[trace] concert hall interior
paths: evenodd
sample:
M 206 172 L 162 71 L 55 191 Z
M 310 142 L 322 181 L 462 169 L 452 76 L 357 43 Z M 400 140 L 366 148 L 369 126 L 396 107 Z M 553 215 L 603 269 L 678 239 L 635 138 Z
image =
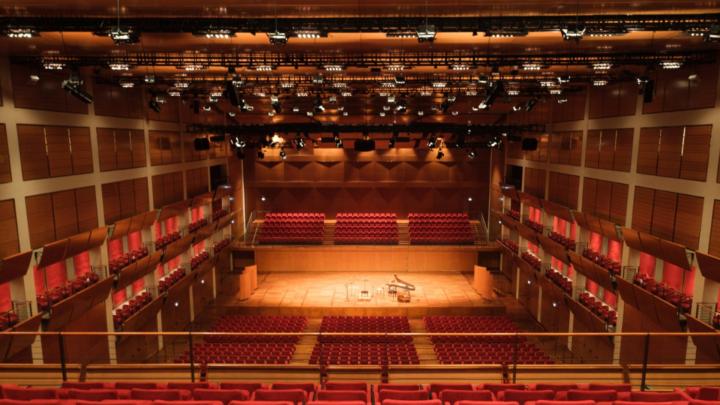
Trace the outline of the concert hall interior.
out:
M 0 0 L 0 405 L 649 405 L 720 405 L 720 0 L 392 0 L 270 0 L 258 3 L 226 0 Z

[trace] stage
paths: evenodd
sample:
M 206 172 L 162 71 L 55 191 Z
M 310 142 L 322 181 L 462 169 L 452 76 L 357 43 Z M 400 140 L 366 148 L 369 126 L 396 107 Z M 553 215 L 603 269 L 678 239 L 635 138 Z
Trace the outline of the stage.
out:
M 399 274 L 400 278 L 414 285 L 417 289 L 411 292 L 412 296 L 410 303 L 400 303 L 380 289 L 393 278 L 393 272 L 282 272 L 260 273 L 258 277 L 258 287 L 249 299 L 241 301 L 235 296 L 219 304 L 229 311 L 269 314 L 293 314 L 311 317 L 321 317 L 325 315 L 405 315 L 411 317 L 438 314 L 499 314 L 504 312 L 504 307 L 493 294 L 491 285 L 484 286 L 481 293 L 476 292 L 472 285 L 473 275 L 469 273 L 429 272 Z M 373 297 L 368 300 L 358 299 L 359 291 L 367 290 Z

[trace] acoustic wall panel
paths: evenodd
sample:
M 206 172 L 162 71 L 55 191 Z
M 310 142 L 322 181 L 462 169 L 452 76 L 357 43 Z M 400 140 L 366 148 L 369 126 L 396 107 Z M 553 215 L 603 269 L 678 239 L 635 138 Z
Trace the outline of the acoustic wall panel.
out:
M 150 131 L 149 134 L 150 156 L 151 166 L 163 165 L 182 162 L 180 134 L 178 132 L 166 131 Z
M 698 249 L 703 205 L 703 198 L 701 197 L 642 187 L 636 187 L 633 211 L 633 229 L 651 234 L 660 238 L 679 243 L 693 249 Z
M 697 125 L 654 128 L 642 128 L 640 142 L 638 158 L 638 173 L 668 177 L 702 181 L 706 180 L 709 155 L 710 141 L 712 125 Z
M 20 156 L 24 180 L 29 180 L 89 173 L 93 171 L 89 132 L 89 128 L 81 127 L 46 126 L 18 124 L 17 128 L 20 147 Z
M 37 248 L 51 242 L 93 229 L 98 227 L 97 213 L 94 186 L 87 187 L 31 196 L 26 197 L 27 217 L 30 235 L 31 248 Z
M 720 200 L 714 200 L 713 205 L 713 213 L 711 227 L 711 231 L 710 240 L 708 248 L 708 253 L 713 256 L 720 257 Z
M 13 254 L 18 253 L 20 249 L 17 226 L 17 221 L 14 200 L 12 199 L 0 201 L 0 258 L 3 258 Z
M 10 162 L 10 156 L 8 144 L 5 124 L 0 124 L 0 183 L 4 183 L 11 182 L 12 180 Z

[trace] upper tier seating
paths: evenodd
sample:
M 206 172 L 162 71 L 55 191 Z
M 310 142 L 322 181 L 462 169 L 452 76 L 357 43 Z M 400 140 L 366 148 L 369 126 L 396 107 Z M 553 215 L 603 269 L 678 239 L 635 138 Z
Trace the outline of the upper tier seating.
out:
M 338 213 L 336 217 L 336 221 L 334 237 L 335 242 L 341 244 L 398 244 L 398 232 L 397 219 L 395 213 Z
M 267 213 L 260 228 L 259 239 L 259 243 L 270 244 L 318 244 L 322 242 L 324 231 L 324 221 L 325 217 L 323 213 Z
M 475 243 L 475 235 L 473 231 L 468 217 L 466 213 L 437 213 L 433 214 L 419 213 L 411 213 L 408 215 L 410 238 L 411 244 L 471 244 Z
M 295 351 L 295 345 L 298 340 L 298 336 L 275 336 L 245 335 L 239 336 L 221 335 L 219 336 L 207 336 L 202 343 L 194 344 L 193 349 L 194 361 L 200 363 L 268 364 L 286 364 L 290 362 Z M 294 333 L 301 332 L 305 329 L 307 321 L 305 317 L 283 316 L 252 316 L 226 315 L 218 320 L 211 329 L 212 332 L 255 332 Z M 179 363 L 187 363 L 190 359 L 190 354 L 187 350 L 183 355 L 175 360 Z M 227 386 L 222 388 L 235 389 L 245 389 Z
M 362 336 L 340 335 L 338 336 L 321 336 L 314 348 L 310 360 L 310 364 L 419 364 L 419 359 L 410 336 Z M 388 332 L 405 333 L 411 332 L 408 318 L 399 316 L 373 317 L 327 316 L 322 319 L 320 331 L 338 333 L 346 332 L 353 333 L 384 333 Z
M 601 254 L 589 248 L 583 249 L 583 256 L 588 259 L 592 261 L 596 264 L 606 269 L 615 275 L 621 274 L 621 264 L 613 260 L 607 256 Z
M 431 338 L 438 360 L 444 364 L 508 364 L 516 360 L 520 363 L 541 364 L 549 364 L 553 361 L 533 344 L 525 341 L 523 337 L 505 336 L 437 336 Z M 424 318 L 427 331 L 433 333 L 482 333 L 503 332 L 512 333 L 517 332 L 517 328 L 509 318 L 501 316 L 431 316 Z

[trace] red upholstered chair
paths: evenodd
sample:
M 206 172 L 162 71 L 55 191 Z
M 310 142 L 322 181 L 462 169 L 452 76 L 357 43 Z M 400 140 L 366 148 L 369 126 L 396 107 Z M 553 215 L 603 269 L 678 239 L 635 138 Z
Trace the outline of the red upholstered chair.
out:
M 114 388 L 119 389 L 125 389 L 129 390 L 134 389 L 157 389 L 161 388 L 157 383 L 151 382 L 117 382 L 114 384 Z
M 472 384 L 460 383 L 439 383 L 441 384 L 431 383 L 429 389 L 433 399 L 436 399 L 443 390 L 461 390 L 472 391 L 473 389 Z
M 427 400 L 429 395 L 427 391 L 423 390 L 419 391 L 397 390 L 391 390 L 383 389 L 379 391 L 377 401 L 383 403 L 387 400 L 415 401 Z
M 439 395 L 439 399 L 442 401 L 443 405 L 455 405 L 457 402 L 465 400 L 472 401 L 494 401 L 494 396 L 492 392 L 488 390 L 478 390 L 474 391 L 449 389 L 451 390 L 442 390 Z
M 191 398 L 191 394 L 188 390 L 170 389 L 142 389 L 136 388 L 131 390 L 130 397 L 132 399 L 162 401 L 186 401 Z
M 492 392 L 497 396 L 498 393 L 509 389 L 518 390 L 525 390 L 526 386 L 524 384 L 502 383 L 486 383 L 479 386 L 479 389 L 488 390 Z
M 92 401 L 76 400 L 73 405 L 152 405 L 153 401 L 145 400 L 118 399 L 120 400 L 114 400 Z
M 536 383 L 538 384 L 531 385 L 530 389 L 535 390 L 551 390 L 557 393 L 560 392 L 567 391 L 573 389 L 578 389 L 578 385 L 573 383 Z
M 157 400 L 153 401 L 153 405 L 223 405 L 223 403 L 219 401 L 195 401 L 191 400 L 179 401 L 171 401 Z
M 244 401 L 250 399 L 250 394 L 246 390 L 223 389 L 210 389 L 198 388 L 193 391 L 193 400 L 210 401 L 219 401 L 224 404 L 228 404 L 232 401 Z
M 688 405 L 689 401 L 677 401 L 657 402 L 648 402 L 636 401 L 638 402 L 630 401 L 615 401 L 612 405 Z
M 682 401 L 686 401 L 688 398 L 679 392 L 656 392 L 646 391 L 644 392 L 631 392 L 629 397 L 629 401 L 634 402 L 661 402 Z
M 700 387 L 697 395 L 696 399 L 701 400 L 712 401 L 716 401 L 720 400 L 720 387 Z
M 498 399 L 504 401 L 515 401 L 522 405 L 526 402 L 531 401 L 546 400 L 550 400 L 554 399 L 555 395 L 554 391 L 550 390 L 538 390 L 534 391 L 520 390 L 515 390 L 509 389 L 498 394 Z
M 365 405 L 368 404 L 364 401 L 313 401 L 306 404 L 309 405 Z
M 326 382 L 324 388 L 326 390 L 339 390 L 343 391 L 347 390 L 358 391 L 363 391 L 368 392 L 368 384 L 364 382 L 344 382 L 336 381 L 334 382 Z
M 306 402 L 307 396 L 306 390 L 298 389 L 292 389 L 282 390 L 278 389 L 274 390 L 262 389 L 255 390 L 253 397 L 253 401 L 262 401 L 285 402 L 291 402 L 295 404 L 302 404 Z
M 589 383 L 587 389 L 590 390 L 613 390 L 619 392 L 632 392 L 632 385 L 628 383 L 626 384 L 616 384 L 594 383 Z
M 377 391 L 386 390 L 394 390 L 415 391 L 423 390 L 425 389 L 422 385 L 418 384 L 400 384 L 386 383 L 382 383 L 377 385 Z
M 714 400 L 716 401 L 710 400 L 703 400 L 693 399 L 689 401 L 689 405 L 720 405 L 720 400 Z
M 569 401 L 577 401 L 590 400 L 600 402 L 614 401 L 618 399 L 618 392 L 614 390 L 573 390 L 575 389 L 567 391 L 566 398 Z
M 97 389 L 110 388 L 113 386 L 100 382 L 70 382 L 66 381 L 61 384 L 61 388 L 70 389 Z
M 442 405 L 441 401 L 437 399 L 431 400 L 426 399 L 424 400 L 404 400 L 386 399 L 381 405 Z
M 32 388 L 16 387 L 4 386 L 2 391 L 5 399 L 10 399 L 14 400 L 27 401 L 35 399 L 59 399 L 57 389 L 43 388 Z
M 457 403 L 457 405 L 519 405 L 518 402 L 512 401 L 471 401 L 465 400 Z
M 220 389 L 226 389 L 243 390 L 247 391 L 251 397 L 256 390 L 265 388 L 264 384 L 252 382 L 241 383 L 233 382 L 221 382 L 220 385 Z
M 356 401 L 369 402 L 368 399 L 367 391 L 357 390 L 319 390 L 316 395 L 318 401 Z
M 596 402 L 591 400 L 577 401 L 568 401 L 546 400 L 540 400 L 536 401 L 530 401 L 526 402 L 526 405 L 596 405 Z
M 293 405 L 293 402 L 289 401 L 231 401 L 229 405 Z
M 119 399 L 119 391 L 114 389 L 68 389 L 67 392 L 67 399 L 71 399 L 91 401 L 99 401 L 115 399 Z
M 215 388 L 215 385 L 208 382 L 169 382 L 166 384 L 166 388 L 171 389 L 181 389 L 191 391 L 195 389 L 206 389 Z
M 23 400 L 4 399 L 0 399 L 0 405 L 62 405 L 64 401 L 57 399 L 35 399 L 27 401 Z
M 270 386 L 272 390 L 281 390 L 300 389 L 306 392 L 306 401 L 312 400 L 315 392 L 316 392 L 317 388 L 316 384 L 312 383 L 274 383 Z

